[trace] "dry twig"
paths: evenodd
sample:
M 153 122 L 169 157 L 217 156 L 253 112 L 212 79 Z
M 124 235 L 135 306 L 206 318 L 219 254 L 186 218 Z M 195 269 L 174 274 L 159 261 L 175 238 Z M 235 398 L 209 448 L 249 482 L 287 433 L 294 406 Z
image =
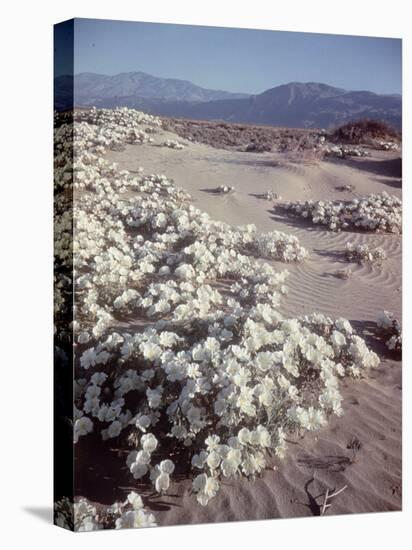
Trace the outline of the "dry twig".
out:
M 331 493 L 329 493 L 329 489 L 326 490 L 324 501 L 321 508 L 321 512 L 320 514 L 321 516 L 325 514 L 327 510 L 332 504 L 331 499 L 332 499 L 347 489 L 347 485 L 345 485 L 345 486 L 338 490 Z

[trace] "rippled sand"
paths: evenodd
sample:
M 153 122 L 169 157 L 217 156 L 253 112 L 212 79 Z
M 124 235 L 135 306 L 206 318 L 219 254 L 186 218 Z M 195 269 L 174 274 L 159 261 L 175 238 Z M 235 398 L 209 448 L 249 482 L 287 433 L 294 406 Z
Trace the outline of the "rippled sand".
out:
M 294 316 L 317 311 L 336 317 L 342 316 L 349 319 L 358 332 L 381 357 L 382 363 L 367 381 L 347 382 L 343 388 L 345 416 L 333 419 L 324 431 L 290 441 L 288 456 L 284 462 L 273 461 L 273 468 L 254 482 L 244 480 L 226 484 L 205 509 L 190 494 L 190 479 L 175 481 L 167 495 L 150 499 L 150 505 L 160 524 L 191 523 L 319 515 L 324 492 L 347 485 L 347 489 L 334 500 L 328 514 L 374 512 L 401 509 L 401 363 L 390 355 L 376 336 L 376 317 L 382 309 L 392 310 L 397 318 L 401 318 L 401 236 L 352 232 L 333 233 L 286 216 L 280 208 L 274 208 L 273 203 L 258 196 L 270 189 L 282 196 L 282 200 L 331 199 L 347 200 L 374 192 L 386 191 L 401 196 L 400 154 L 389 152 L 373 152 L 371 157 L 342 161 L 325 161 L 315 164 L 293 163 L 280 154 L 235 152 L 213 149 L 205 145 L 187 142 L 187 147 L 181 151 L 147 144 L 128 147 L 122 152 L 108 152 L 106 158 L 119 164 L 119 169 L 135 170 L 142 165 L 146 173 L 164 173 L 192 195 L 196 205 L 216 219 L 233 224 L 253 223 L 262 231 L 280 230 L 296 235 L 309 251 L 310 257 L 300 265 L 277 264 L 291 272 L 287 283 L 289 293 L 281 307 L 283 315 Z M 362 266 L 351 264 L 353 276 L 346 281 L 337 277 L 336 272 L 349 266 L 340 256 L 348 241 L 384 247 L 388 257 L 380 265 Z M 236 186 L 235 194 L 223 196 L 209 192 L 221 184 Z M 168 138 L 176 139 L 175 135 L 163 132 L 154 136 L 158 144 Z M 354 192 L 340 192 L 335 187 L 351 184 Z

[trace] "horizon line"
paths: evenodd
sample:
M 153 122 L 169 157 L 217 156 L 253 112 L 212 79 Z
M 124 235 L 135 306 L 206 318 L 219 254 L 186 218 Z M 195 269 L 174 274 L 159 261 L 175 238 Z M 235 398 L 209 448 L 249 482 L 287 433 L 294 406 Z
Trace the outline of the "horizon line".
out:
M 319 84 L 347 92 L 367 92 L 382 96 L 402 96 L 402 92 L 383 93 L 377 92 L 367 89 L 352 89 L 339 87 L 322 81 L 299 81 L 295 80 L 276 85 L 257 93 L 253 93 L 237 91 L 231 91 L 221 88 L 211 88 L 202 86 L 188 79 L 185 79 L 170 77 L 159 76 L 139 70 L 132 70 L 130 71 L 123 71 L 119 73 L 113 73 L 113 74 L 89 71 L 83 71 L 73 74 L 62 74 L 54 77 L 54 80 L 63 77 L 74 77 L 84 74 L 90 74 L 109 77 L 139 73 L 156 78 L 166 80 L 173 80 L 181 82 L 187 82 L 205 90 L 218 91 L 236 94 L 243 94 L 251 97 L 259 95 L 267 91 L 278 87 L 291 85 L 292 84 Z

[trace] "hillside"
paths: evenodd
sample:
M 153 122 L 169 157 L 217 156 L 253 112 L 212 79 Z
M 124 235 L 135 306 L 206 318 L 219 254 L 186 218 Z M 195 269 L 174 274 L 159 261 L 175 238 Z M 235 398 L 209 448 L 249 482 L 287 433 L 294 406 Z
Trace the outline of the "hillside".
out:
M 304 83 L 294 82 L 269 89 L 260 94 L 253 95 L 206 89 L 184 80 L 161 78 L 139 72 L 133 72 L 110 76 L 91 73 L 82 73 L 74 77 L 60 76 L 55 79 L 55 108 L 59 110 L 69 107 L 73 88 L 76 106 L 87 106 L 108 107 L 125 106 L 138 109 L 157 115 L 206 120 L 221 120 L 231 122 L 249 123 L 276 126 L 310 128 L 330 128 L 354 119 L 369 118 L 382 120 L 398 128 L 401 128 L 402 99 L 400 95 L 382 95 L 367 91 L 350 91 L 320 83 Z

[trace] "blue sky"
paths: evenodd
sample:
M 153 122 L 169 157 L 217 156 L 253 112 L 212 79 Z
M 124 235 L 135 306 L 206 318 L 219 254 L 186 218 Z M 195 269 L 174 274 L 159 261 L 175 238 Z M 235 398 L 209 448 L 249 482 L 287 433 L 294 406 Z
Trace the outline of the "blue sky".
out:
M 317 81 L 352 90 L 368 90 L 380 93 L 401 93 L 401 39 L 396 39 L 241 29 L 82 19 L 75 19 L 75 72 L 95 72 L 113 75 L 121 72 L 142 71 L 158 76 L 189 80 L 203 87 L 240 92 L 259 93 L 269 88 L 292 81 Z

